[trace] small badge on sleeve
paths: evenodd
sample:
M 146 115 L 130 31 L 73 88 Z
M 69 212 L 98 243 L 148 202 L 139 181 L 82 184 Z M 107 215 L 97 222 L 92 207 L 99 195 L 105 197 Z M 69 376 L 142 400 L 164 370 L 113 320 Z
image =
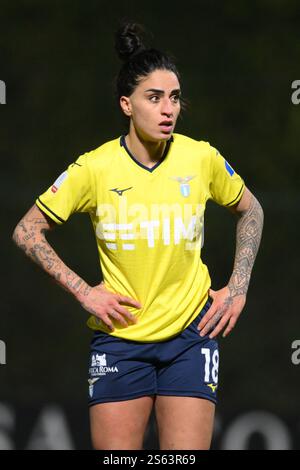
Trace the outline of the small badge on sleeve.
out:
M 230 175 L 231 176 L 235 173 L 233 169 L 227 161 L 225 159 L 225 166 L 227 171 Z
M 67 171 L 64 171 L 56 180 L 53 185 L 52 184 L 51 191 L 55 194 L 63 182 L 67 177 L 68 175 Z

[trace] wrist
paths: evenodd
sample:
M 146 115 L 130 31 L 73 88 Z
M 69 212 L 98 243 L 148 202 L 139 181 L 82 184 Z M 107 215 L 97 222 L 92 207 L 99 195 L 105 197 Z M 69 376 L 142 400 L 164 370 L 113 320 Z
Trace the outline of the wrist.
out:
M 249 287 L 250 275 L 248 276 L 244 275 L 242 276 L 237 273 L 233 272 L 233 273 L 229 281 L 227 286 L 229 290 L 231 298 L 240 295 L 247 295 L 248 287 Z
M 86 297 L 87 297 L 90 292 L 92 288 L 86 282 L 82 280 L 79 280 L 82 282 L 78 282 L 77 286 L 74 286 L 73 290 L 72 288 L 72 293 L 76 300 L 82 303 Z

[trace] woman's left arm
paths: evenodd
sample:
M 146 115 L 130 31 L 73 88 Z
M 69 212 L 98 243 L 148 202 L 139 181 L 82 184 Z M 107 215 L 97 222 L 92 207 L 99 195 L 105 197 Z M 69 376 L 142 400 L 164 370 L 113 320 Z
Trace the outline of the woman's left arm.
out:
M 233 272 L 227 286 L 217 291 L 210 289 L 209 293 L 213 300 L 209 309 L 199 324 L 200 336 L 203 336 L 210 332 L 210 338 L 215 338 L 226 326 L 223 337 L 228 335 L 235 325 L 244 307 L 252 270 L 259 247 L 261 239 L 263 224 L 263 211 L 261 205 L 252 193 L 246 188 L 241 199 L 237 205 L 229 209 L 238 216 L 236 236 L 236 248 Z

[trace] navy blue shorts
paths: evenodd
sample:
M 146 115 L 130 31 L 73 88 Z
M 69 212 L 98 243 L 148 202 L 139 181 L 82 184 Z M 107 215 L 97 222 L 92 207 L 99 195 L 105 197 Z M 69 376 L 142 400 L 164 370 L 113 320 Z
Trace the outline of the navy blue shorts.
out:
M 162 342 L 144 343 L 131 341 L 116 337 L 100 331 L 95 332 L 91 342 L 91 349 L 89 361 L 89 406 L 100 403 L 128 400 L 144 396 L 154 395 L 187 396 L 204 398 L 216 403 L 216 392 L 218 381 L 219 354 L 217 341 L 206 336 L 201 338 L 197 329 L 199 323 L 211 304 L 210 298 L 202 310 L 192 323 L 181 333 L 173 338 Z

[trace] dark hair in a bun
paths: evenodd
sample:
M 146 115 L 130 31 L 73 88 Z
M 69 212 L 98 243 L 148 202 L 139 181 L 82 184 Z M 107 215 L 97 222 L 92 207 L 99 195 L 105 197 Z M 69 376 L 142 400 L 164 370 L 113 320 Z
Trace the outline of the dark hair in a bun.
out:
M 119 27 L 115 35 L 115 49 L 117 53 L 120 60 L 125 62 L 131 58 L 135 54 L 145 49 L 142 39 L 142 35 L 144 34 L 144 29 L 140 24 L 127 22 L 129 23 L 123 22 Z
M 120 96 L 129 96 L 133 93 L 141 78 L 146 76 L 156 70 L 166 70 L 174 72 L 180 82 L 180 76 L 173 60 L 170 56 L 154 48 L 147 48 L 144 44 L 142 37 L 145 32 L 144 28 L 139 24 L 128 21 L 123 21 L 119 27 L 115 34 L 115 48 L 119 57 L 124 62 L 115 81 L 115 90 L 116 98 L 119 103 Z

